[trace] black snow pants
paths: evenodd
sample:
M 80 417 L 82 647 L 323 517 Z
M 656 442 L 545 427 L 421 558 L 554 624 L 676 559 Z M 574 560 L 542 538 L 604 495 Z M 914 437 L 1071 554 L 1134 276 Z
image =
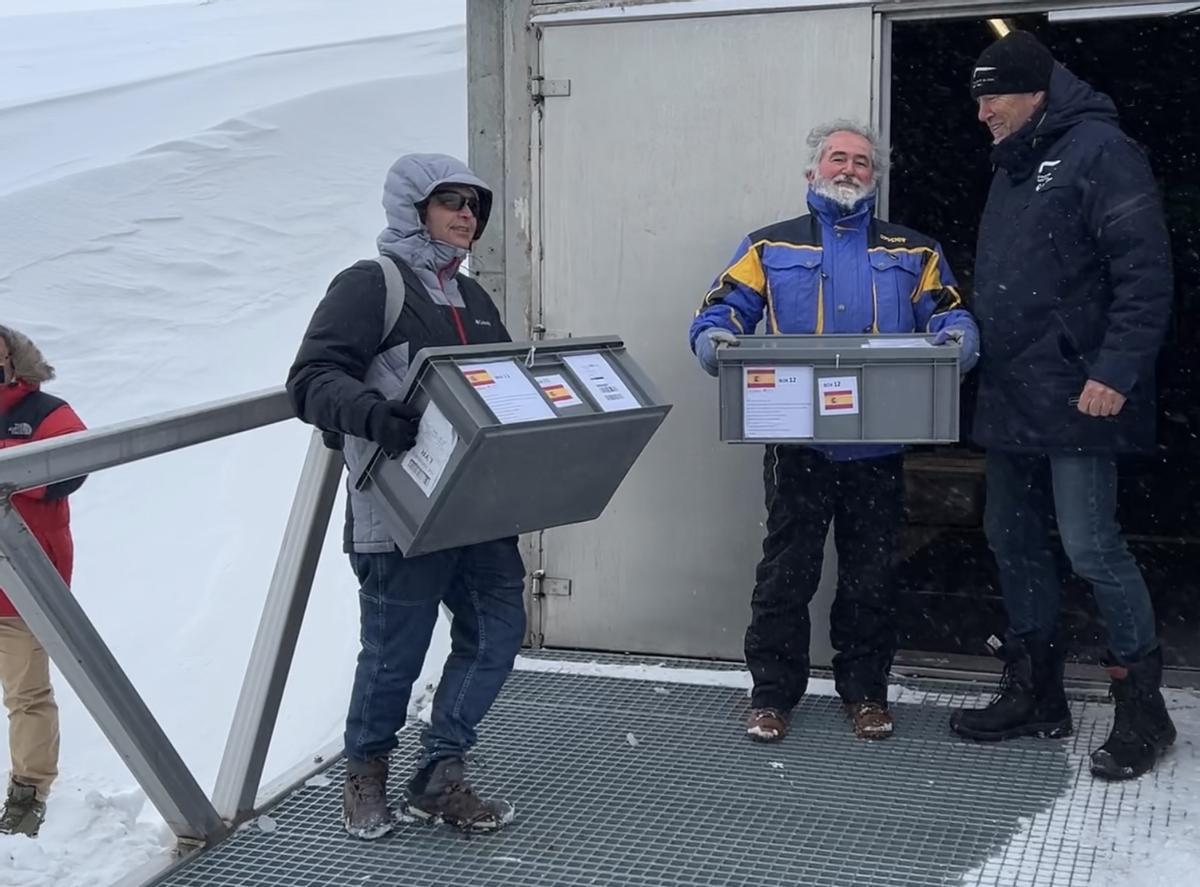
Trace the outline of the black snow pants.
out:
M 752 619 L 745 636 L 745 657 L 753 679 L 752 706 L 789 710 L 797 704 L 807 688 L 810 666 L 810 601 L 818 590 L 829 523 L 833 521 L 838 567 L 837 591 L 830 616 L 830 638 L 836 653 L 833 659 L 836 689 L 846 703 L 874 701 L 886 704 L 888 676 L 895 650 L 894 601 L 891 571 L 895 539 L 903 518 L 903 479 L 901 454 L 851 461 L 833 461 L 817 450 L 803 446 L 767 446 L 763 464 L 768 520 L 752 601 Z

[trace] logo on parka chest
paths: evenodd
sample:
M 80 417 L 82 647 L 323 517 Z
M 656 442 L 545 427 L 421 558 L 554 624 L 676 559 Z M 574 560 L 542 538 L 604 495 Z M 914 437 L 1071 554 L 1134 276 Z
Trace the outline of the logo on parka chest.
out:
M 1037 182 L 1035 190 L 1039 192 L 1044 190 L 1047 186 L 1053 182 L 1053 178 L 1056 167 L 1061 164 L 1062 160 L 1042 161 L 1037 169 L 1036 182 Z

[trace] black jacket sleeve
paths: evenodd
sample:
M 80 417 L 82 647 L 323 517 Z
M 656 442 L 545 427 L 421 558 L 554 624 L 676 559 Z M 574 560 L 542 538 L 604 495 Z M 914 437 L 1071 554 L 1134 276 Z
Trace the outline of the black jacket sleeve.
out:
M 1149 163 L 1140 148 L 1129 139 L 1115 139 L 1104 144 L 1089 171 L 1083 207 L 1087 223 L 1099 246 L 1100 257 L 1107 267 L 1112 296 L 1107 315 L 1107 329 L 1099 352 L 1090 368 L 1090 377 L 1128 396 L 1141 378 L 1150 371 L 1167 332 L 1173 295 L 1173 278 L 1168 230 Z
M 365 385 L 363 379 L 380 346 L 383 331 L 386 290 L 382 272 L 374 262 L 361 262 L 337 274 L 313 315 L 287 379 L 287 389 L 298 418 L 322 430 L 367 437 L 369 416 L 372 408 L 383 401 L 381 394 Z
M 79 477 L 62 481 L 47 485 L 45 491 L 43 498 L 49 501 L 57 500 L 66 498 L 81 488 L 87 478 L 87 474 Z

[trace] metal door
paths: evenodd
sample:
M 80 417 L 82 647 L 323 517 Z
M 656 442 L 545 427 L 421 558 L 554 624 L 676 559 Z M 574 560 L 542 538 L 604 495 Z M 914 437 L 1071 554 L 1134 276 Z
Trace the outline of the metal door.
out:
M 540 39 L 541 107 L 535 135 L 534 187 L 540 260 L 534 314 L 549 336 L 619 333 L 674 409 L 599 521 L 545 532 L 541 542 L 544 579 L 535 585 L 534 632 L 546 646 L 739 659 L 763 528 L 762 447 L 719 444 L 716 382 L 701 372 L 687 345 L 686 328 L 706 290 L 745 234 L 768 223 L 805 212 L 806 134 L 813 125 L 836 117 L 871 119 L 874 34 L 871 9 L 864 7 L 548 26 Z M 827 661 L 831 554 L 813 614 L 813 661 Z

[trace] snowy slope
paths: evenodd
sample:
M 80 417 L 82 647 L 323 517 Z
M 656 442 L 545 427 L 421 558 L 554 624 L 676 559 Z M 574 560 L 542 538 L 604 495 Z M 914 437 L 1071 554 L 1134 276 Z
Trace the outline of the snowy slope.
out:
M 226 0 L 214 3 L 137 4 L 114 0 L 92 6 L 147 7 L 0 18 L 0 318 L 34 336 L 60 370 L 51 390 L 69 399 L 89 424 L 99 425 L 280 384 L 313 307 L 336 270 L 373 251 L 383 173 L 397 154 L 415 150 L 465 154 L 465 82 L 461 3 L 368 0 Z M 211 789 L 307 441 L 307 429 L 292 423 L 96 475 L 74 499 L 77 596 L 203 786 Z M 164 847 L 169 837 L 91 718 L 59 677 L 63 735 L 62 773 L 39 841 L 0 837 L 0 884 L 105 885 Z M 357 599 L 352 575 L 341 551 L 339 502 L 268 764 L 268 776 L 281 772 L 339 734 L 357 647 Z M 447 643 L 443 634 L 430 661 L 437 668 Z

